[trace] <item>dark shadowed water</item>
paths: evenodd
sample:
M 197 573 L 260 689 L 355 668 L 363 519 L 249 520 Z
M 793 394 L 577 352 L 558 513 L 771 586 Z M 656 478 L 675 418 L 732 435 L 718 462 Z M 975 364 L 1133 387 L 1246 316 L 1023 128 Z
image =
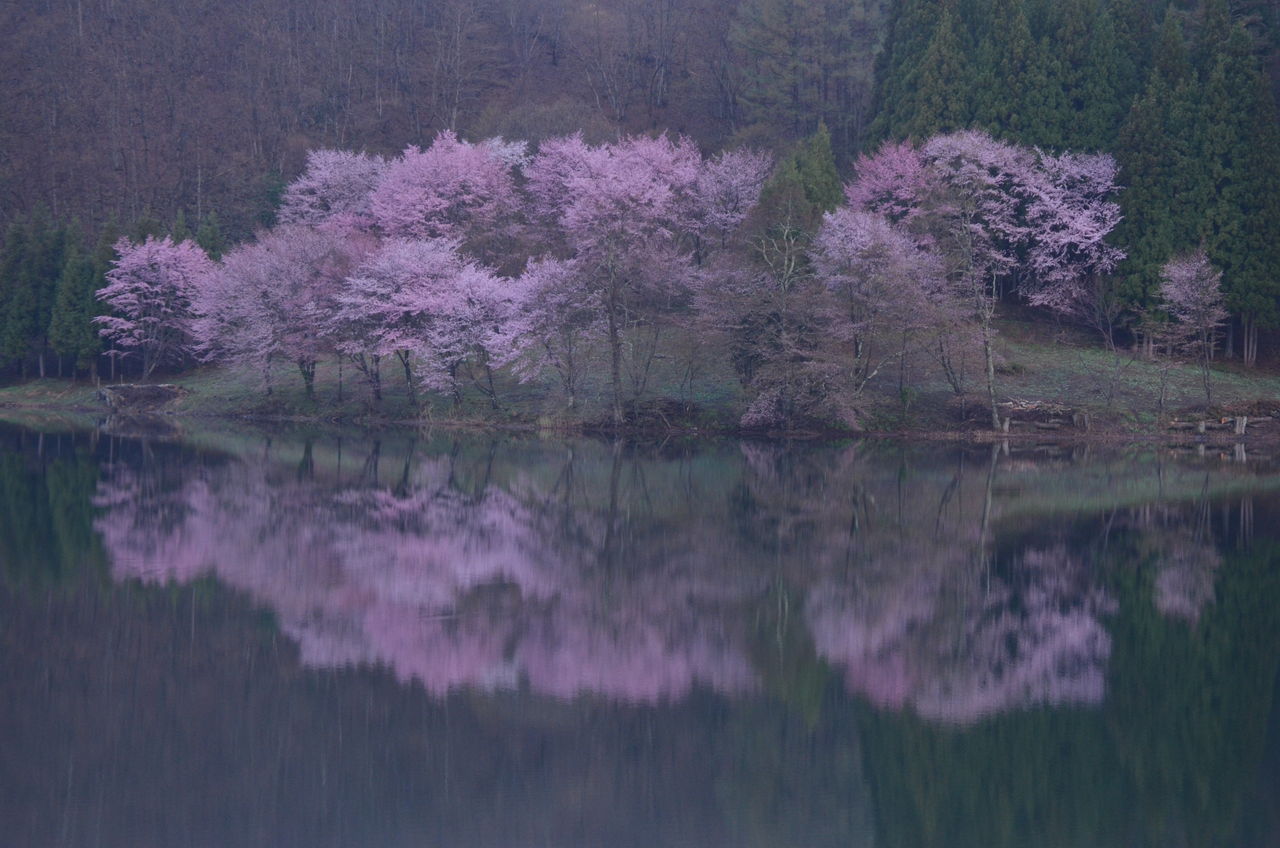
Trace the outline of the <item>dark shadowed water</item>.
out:
M 455 435 L 366 437 L 215 431 L 174 443 L 3 427 L 0 442 L 0 844 L 24 846 L 1238 846 L 1280 845 L 1280 463 L 1235 451 L 857 444 L 791 444 L 718 441 L 639 444 Z

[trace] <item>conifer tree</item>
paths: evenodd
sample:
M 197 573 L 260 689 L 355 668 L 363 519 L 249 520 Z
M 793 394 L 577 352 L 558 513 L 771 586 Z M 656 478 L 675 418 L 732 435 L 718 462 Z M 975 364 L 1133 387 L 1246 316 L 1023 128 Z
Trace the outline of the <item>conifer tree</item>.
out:
M 1250 36 L 1241 26 L 1233 26 L 1222 39 L 1221 22 L 1227 19 L 1222 5 L 1207 7 L 1203 36 L 1219 39 L 1215 47 L 1205 49 L 1213 64 L 1203 87 L 1200 168 L 1207 183 L 1207 199 L 1201 223 L 1201 238 L 1210 259 L 1222 272 L 1227 305 L 1240 322 L 1245 363 L 1252 364 L 1256 360 L 1258 327 L 1275 324 L 1276 316 L 1277 274 L 1280 268 L 1275 262 L 1280 225 L 1275 222 L 1277 182 L 1275 105 L 1254 58 Z
M 800 138 L 812 132 L 818 120 L 825 121 L 834 132 L 841 150 L 851 150 L 856 142 L 851 133 L 853 90 L 859 60 L 854 34 L 863 4 L 852 0 L 743 0 L 735 15 L 730 34 L 745 74 L 744 100 L 749 120 L 779 127 L 789 138 Z
M 1063 0 L 1059 10 L 1051 59 L 1053 64 L 1055 81 L 1059 93 L 1056 146 L 1075 151 L 1113 149 L 1123 111 L 1120 95 L 1121 86 L 1117 38 L 1110 11 L 1097 0 Z
M 4 273 L 9 289 L 4 305 L 3 324 L 0 328 L 0 359 L 19 366 L 24 377 L 32 360 L 37 363 L 39 376 L 45 376 L 45 358 L 48 346 L 47 334 L 55 286 L 61 272 L 66 236 L 65 229 L 54 224 L 45 210 L 41 207 L 24 223 L 25 234 L 15 251 L 6 257 Z
M 894 0 L 891 6 L 884 45 L 876 64 L 877 114 L 872 122 L 867 141 L 872 145 L 887 138 L 902 138 L 905 134 L 904 127 L 912 119 L 916 102 L 915 93 L 922 61 L 933 37 L 933 33 L 947 5 L 946 0 Z
M 16 318 L 30 310 L 26 279 L 25 266 L 28 249 L 28 240 L 26 228 L 22 223 L 15 221 L 8 228 L 0 258 L 0 368 L 21 364 L 24 353 L 22 328 Z
M 830 135 L 824 122 L 820 123 L 816 131 L 800 145 L 794 157 L 796 168 L 806 199 L 820 212 L 832 211 L 843 202 L 843 187 L 837 170 Z
M 226 248 L 226 240 L 222 232 L 216 212 L 210 211 L 201 222 L 194 239 L 199 246 L 215 261 L 219 261 Z
M 171 239 L 176 243 L 192 239 L 192 234 L 187 224 L 184 210 L 180 208 L 177 212 L 170 234 Z
M 996 135 L 1029 144 L 1049 144 L 1053 142 L 1052 111 L 1049 107 L 1049 81 L 1041 48 L 1032 37 L 1023 0 L 995 0 L 988 13 L 993 23 L 978 49 L 974 112 L 975 122 Z
M 968 126 L 972 116 L 970 70 L 957 29 L 957 22 L 949 9 L 944 9 L 922 58 L 917 76 L 911 81 L 915 85 L 905 93 L 903 120 L 889 131 L 892 137 L 912 137 L 922 139 Z
M 1120 197 L 1124 215 L 1118 238 L 1129 254 L 1119 270 L 1122 278 L 1118 291 L 1122 299 L 1136 310 L 1152 306 L 1159 283 L 1159 269 L 1172 255 L 1197 248 L 1200 236 L 1201 218 L 1211 189 L 1200 159 L 1202 116 L 1198 92 L 1177 18 L 1167 14 L 1148 80 L 1142 95 L 1135 101 L 1120 132 L 1117 153 L 1125 188 Z
M 57 283 L 48 333 L 50 346 L 58 360 L 58 372 L 61 377 L 64 359 L 70 359 L 73 377 L 76 370 L 91 366 L 101 347 L 97 328 L 91 323 L 98 311 L 94 296 L 98 283 L 92 257 L 84 253 L 77 238 L 69 238 L 63 269 Z

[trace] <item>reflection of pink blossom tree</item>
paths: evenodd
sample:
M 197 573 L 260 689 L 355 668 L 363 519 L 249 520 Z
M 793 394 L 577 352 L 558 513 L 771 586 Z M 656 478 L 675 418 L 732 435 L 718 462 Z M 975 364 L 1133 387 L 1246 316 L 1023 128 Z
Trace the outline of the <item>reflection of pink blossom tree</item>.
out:
M 1098 617 L 1113 606 L 1103 593 L 1082 583 L 1081 564 L 1061 548 L 1027 551 L 1014 571 L 1017 584 L 966 585 L 959 599 L 946 583 L 906 581 L 893 595 L 900 607 L 861 607 L 842 611 L 836 595 L 816 594 L 811 599 L 810 618 L 818 651 L 844 666 L 849 685 L 882 706 L 909 707 L 924 717 L 958 723 L 971 722 L 993 714 L 1037 704 L 1100 703 L 1104 693 L 1105 664 L 1110 652 L 1110 640 Z M 919 578 L 931 574 L 945 581 L 963 571 L 948 568 L 915 572 Z M 887 596 L 879 595 L 875 603 L 883 605 Z
M 124 238 L 115 245 L 117 258 L 106 275 L 107 284 L 95 296 L 111 308 L 113 314 L 94 319 L 101 327 L 100 333 L 123 355 L 136 355 L 140 358 L 142 378 L 147 379 L 159 365 L 180 360 L 192 351 L 192 300 L 215 266 L 193 241 L 174 242 L 168 238 L 148 237 L 143 243 L 134 243 Z
M 334 491 L 272 479 L 262 464 L 234 462 L 206 469 L 161 492 L 154 483 L 160 469 L 135 471 L 119 466 L 102 482 L 96 501 L 103 513 L 97 525 L 118 576 L 154 581 L 190 580 L 207 573 L 273 607 L 285 632 L 298 642 L 303 661 L 318 666 L 378 663 L 440 695 L 458 687 L 486 689 L 528 686 L 537 693 L 567 698 L 590 693 L 618 700 L 645 702 L 679 698 L 697 684 L 731 692 L 753 688 L 756 679 L 740 643 L 726 627 L 726 614 L 759 588 L 755 581 L 725 581 L 702 556 L 680 555 L 690 539 L 674 539 L 654 548 L 655 559 L 633 562 L 625 574 L 600 567 L 601 548 L 609 543 L 608 522 L 597 516 L 579 516 L 573 537 L 564 536 L 562 523 L 529 493 L 489 486 L 477 495 L 464 495 L 453 487 L 448 457 L 420 462 L 395 490 L 344 487 Z

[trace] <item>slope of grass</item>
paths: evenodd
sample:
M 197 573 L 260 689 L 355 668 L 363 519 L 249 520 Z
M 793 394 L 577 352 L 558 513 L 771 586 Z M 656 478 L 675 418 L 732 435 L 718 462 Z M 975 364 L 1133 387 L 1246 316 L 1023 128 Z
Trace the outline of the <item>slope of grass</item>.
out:
M 1046 320 L 1029 311 L 1009 310 L 998 324 L 997 400 L 1051 403 L 1089 414 L 1095 422 L 1115 432 L 1161 431 L 1176 415 L 1198 416 L 1260 406 L 1280 412 L 1280 374 L 1219 362 L 1212 367 L 1213 408 L 1207 411 L 1200 369 L 1193 363 L 1145 360 L 1131 351 L 1111 352 L 1098 344 L 1096 336 Z M 158 379 L 188 388 L 190 394 L 170 407 L 173 414 L 306 421 L 342 421 L 369 424 L 394 422 L 553 426 L 605 420 L 609 413 L 603 363 L 587 363 L 576 409 L 569 410 L 559 384 L 551 377 L 523 384 L 503 374 L 496 375 L 497 406 L 473 384 L 466 384 L 459 401 L 437 394 L 411 397 L 398 361 L 382 365 L 383 401 L 375 403 L 365 378 L 353 366 L 324 361 L 317 367 L 314 396 L 308 399 L 295 366 L 280 363 L 268 375 L 212 366 Z M 965 395 L 957 396 L 936 366 L 919 354 L 910 360 L 905 390 L 900 392 L 896 373 L 885 373 L 866 391 L 864 420 L 869 429 L 935 431 L 984 426 L 985 391 L 980 360 L 973 352 L 966 363 Z M 744 392 L 736 378 L 714 353 L 675 349 L 656 361 L 642 397 L 671 400 L 681 418 L 675 423 L 658 404 L 651 425 L 674 424 L 708 430 L 732 430 L 745 404 Z M 0 388 L 0 409 L 26 410 L 106 412 L 91 384 L 48 379 Z

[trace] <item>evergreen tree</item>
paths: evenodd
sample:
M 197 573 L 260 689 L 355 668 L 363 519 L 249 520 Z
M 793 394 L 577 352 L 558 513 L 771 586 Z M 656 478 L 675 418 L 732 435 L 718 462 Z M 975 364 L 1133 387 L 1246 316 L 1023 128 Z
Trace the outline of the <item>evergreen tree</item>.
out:
M 113 216 L 103 225 L 91 256 L 93 271 L 93 280 L 90 290 L 95 296 L 90 308 L 90 320 L 99 316 L 109 314 L 110 310 L 107 305 L 97 300 L 96 293 L 108 285 L 107 274 L 113 266 L 118 257 L 115 247 L 121 236 L 120 228 Z M 105 346 L 98 325 L 94 322 L 93 330 L 98 351 L 101 352 Z M 98 356 L 91 357 L 88 365 L 91 372 L 91 378 L 96 381 L 98 376 Z M 115 376 L 117 357 L 110 357 L 111 377 Z
M 1179 15 L 1171 8 L 1165 14 L 1152 58 L 1152 73 L 1158 73 L 1171 87 L 1175 87 L 1187 81 L 1192 71 L 1189 53 Z
M 970 70 L 953 15 L 949 9 L 944 9 L 922 58 L 916 76 L 910 82 L 915 85 L 904 93 L 902 121 L 889 129 L 892 137 L 912 137 L 920 139 L 966 127 L 972 119 Z
M 222 233 L 216 212 L 210 211 L 201 223 L 195 235 L 195 241 L 208 254 L 210 258 L 216 261 L 220 260 L 226 246 L 226 240 Z
M 1179 20 L 1171 10 L 1165 17 L 1145 90 L 1135 101 L 1120 132 L 1117 153 L 1125 189 L 1119 197 L 1125 214 L 1118 235 L 1128 254 L 1120 269 L 1119 296 L 1134 309 L 1146 309 L 1155 303 L 1161 265 L 1177 254 L 1198 248 L 1202 230 L 1202 216 L 1212 194 L 1211 178 L 1203 166 L 1203 109 L 1200 102 L 1201 90 L 1193 74 Z
M 175 216 L 175 220 L 170 232 L 171 239 L 176 243 L 191 239 L 192 235 L 185 218 L 185 210 L 180 208 Z
M 92 257 L 85 254 L 76 239 L 69 239 L 63 269 L 57 283 L 48 334 L 50 347 L 58 358 L 58 372 L 61 377 L 63 358 L 71 360 L 73 376 L 76 370 L 92 366 L 94 359 L 100 350 L 100 342 L 97 329 L 91 322 L 97 313 L 97 304 L 93 294 L 99 286 Z
M 8 287 L 0 329 L 0 361 L 18 366 L 24 378 L 33 359 L 37 365 L 40 376 L 45 376 L 45 355 L 47 351 L 47 334 L 56 284 L 61 272 L 66 236 L 64 229 L 54 224 L 44 209 L 38 209 L 24 224 L 25 234 L 13 252 L 6 256 L 4 272 Z
M 860 14 L 865 13 L 864 4 L 850 0 L 743 0 L 737 11 L 730 31 L 746 78 L 743 95 L 748 121 L 777 127 L 785 138 L 800 138 L 814 131 L 817 121 L 824 121 L 833 129 L 841 151 L 854 150 L 857 140 L 852 134 L 855 77 L 858 66 L 858 48 L 854 36 Z
M 904 127 L 914 117 L 915 95 L 920 68 L 938 22 L 947 6 L 945 0 L 894 0 L 891 6 L 884 45 L 876 64 L 877 114 L 871 125 L 867 141 L 871 147 L 887 138 L 901 138 L 905 136 Z
M 1059 9 L 1051 55 L 1046 50 L 1046 56 L 1051 59 L 1059 99 L 1059 113 L 1056 120 L 1058 135 L 1055 146 L 1075 151 L 1113 149 L 1124 109 L 1120 97 L 1120 65 L 1117 38 L 1110 11 L 1097 0 L 1063 0 Z
M 1208 181 L 1208 202 L 1204 208 L 1201 236 L 1212 263 L 1222 271 L 1228 306 L 1240 320 L 1245 361 L 1251 365 L 1256 358 L 1258 325 L 1271 326 L 1276 321 L 1276 278 L 1280 268 L 1275 262 L 1280 225 L 1276 223 L 1277 165 L 1275 107 L 1252 52 L 1252 37 L 1240 26 L 1231 27 L 1224 39 L 1218 29 L 1226 10 L 1208 8 L 1203 36 L 1219 39 L 1215 47 L 1209 51 L 1213 64 L 1203 88 L 1200 166 Z
M 26 226 L 16 221 L 9 226 L 0 258 L 0 368 L 6 368 L 21 364 L 25 350 L 22 327 L 14 318 L 29 311 L 29 294 L 26 289 L 25 267 L 28 250 Z
M 1108 8 L 1114 27 L 1116 48 L 1117 82 L 1116 99 L 1122 113 L 1128 109 L 1134 99 L 1141 91 L 1150 63 L 1156 28 L 1152 5 L 1148 0 L 1109 0 Z
M 991 25 L 978 50 L 974 111 L 975 123 L 988 129 L 992 134 L 1025 144 L 1047 145 L 1055 143 L 1055 115 L 1051 104 L 1056 98 L 1050 94 L 1046 60 L 1041 47 L 1032 37 L 1023 0 L 994 0 L 988 14 Z
M 819 212 L 832 211 L 843 202 L 843 187 L 836 166 L 830 135 L 824 122 L 820 123 L 816 132 L 800 145 L 793 157 L 800 182 L 805 198 Z

